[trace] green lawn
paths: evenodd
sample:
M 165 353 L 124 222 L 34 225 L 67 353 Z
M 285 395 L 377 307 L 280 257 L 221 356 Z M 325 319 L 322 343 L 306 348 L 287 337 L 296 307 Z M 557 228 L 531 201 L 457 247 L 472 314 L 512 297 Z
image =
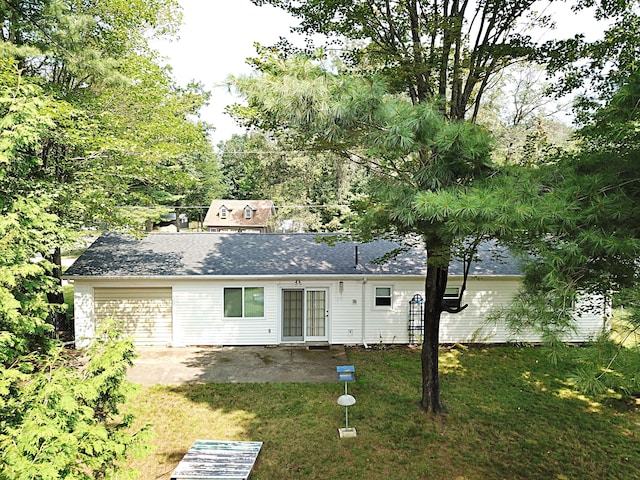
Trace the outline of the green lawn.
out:
M 143 479 L 168 479 L 174 467 L 195 439 L 220 439 L 260 441 L 265 442 L 251 479 L 478 479 L 640 479 L 640 407 L 636 401 L 625 401 L 611 397 L 590 400 L 573 392 L 563 380 L 573 366 L 553 367 L 544 348 L 492 348 L 441 351 L 441 389 L 447 412 L 440 421 L 424 414 L 417 407 L 420 391 L 420 352 L 406 348 L 380 351 L 348 350 L 349 358 L 356 369 L 356 380 L 348 390 L 358 401 L 350 410 L 350 425 L 357 428 L 358 438 L 338 439 L 337 429 L 344 425 L 344 409 L 335 403 L 343 390 L 343 384 L 209 384 L 142 388 L 129 405 L 140 421 L 153 423 L 153 451 L 146 458 L 132 461 Z

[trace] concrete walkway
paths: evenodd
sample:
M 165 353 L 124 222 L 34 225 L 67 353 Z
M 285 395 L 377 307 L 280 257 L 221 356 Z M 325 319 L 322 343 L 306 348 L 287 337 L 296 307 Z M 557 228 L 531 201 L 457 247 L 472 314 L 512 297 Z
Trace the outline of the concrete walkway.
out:
M 313 383 L 337 381 L 336 366 L 348 364 L 345 349 L 341 346 L 333 346 L 327 350 L 310 350 L 304 347 L 193 347 L 177 348 L 155 347 L 137 347 L 136 351 L 138 356 L 128 374 L 128 380 L 143 385 L 163 384 L 172 385 L 187 383 L 218 383 L 309 382 Z

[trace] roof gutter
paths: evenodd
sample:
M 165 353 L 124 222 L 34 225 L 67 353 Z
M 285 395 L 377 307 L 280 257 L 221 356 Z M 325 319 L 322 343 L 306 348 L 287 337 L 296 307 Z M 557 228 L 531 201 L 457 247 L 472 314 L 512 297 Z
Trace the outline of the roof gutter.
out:
M 416 278 L 414 279 L 423 279 L 425 274 L 386 274 L 383 272 L 367 272 L 356 274 L 324 274 L 320 273 L 312 274 L 242 275 L 137 275 L 133 276 L 121 275 L 63 275 L 62 278 L 69 281 L 78 280 L 130 280 L 134 281 L 141 280 L 217 280 L 281 280 L 285 279 L 292 280 L 343 280 L 347 279 L 354 280 L 367 280 L 367 276 L 378 276 L 383 277 L 387 280 Z M 514 274 L 508 275 L 477 274 L 475 275 L 470 275 L 470 278 L 490 278 L 495 279 L 504 278 L 508 279 L 519 278 L 523 276 Z M 454 274 L 449 277 L 453 279 L 459 278 L 463 276 Z

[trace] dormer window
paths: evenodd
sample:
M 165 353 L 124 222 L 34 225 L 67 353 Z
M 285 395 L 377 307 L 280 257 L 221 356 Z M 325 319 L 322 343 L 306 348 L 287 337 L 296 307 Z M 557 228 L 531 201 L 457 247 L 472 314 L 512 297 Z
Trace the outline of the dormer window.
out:
M 226 219 L 228 215 L 228 209 L 224 205 L 220 207 L 219 211 L 219 215 L 221 219 Z
M 244 217 L 245 219 L 249 219 L 253 218 L 253 210 L 248 204 L 244 209 Z

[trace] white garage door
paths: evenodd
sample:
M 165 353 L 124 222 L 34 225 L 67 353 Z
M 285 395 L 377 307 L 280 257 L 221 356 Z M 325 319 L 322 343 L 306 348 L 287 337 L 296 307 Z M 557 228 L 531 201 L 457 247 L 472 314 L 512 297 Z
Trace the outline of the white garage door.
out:
M 144 345 L 163 346 L 172 343 L 172 288 L 94 288 L 94 311 L 97 324 L 106 319 L 113 318 L 126 334 L 132 336 L 136 345 Z

